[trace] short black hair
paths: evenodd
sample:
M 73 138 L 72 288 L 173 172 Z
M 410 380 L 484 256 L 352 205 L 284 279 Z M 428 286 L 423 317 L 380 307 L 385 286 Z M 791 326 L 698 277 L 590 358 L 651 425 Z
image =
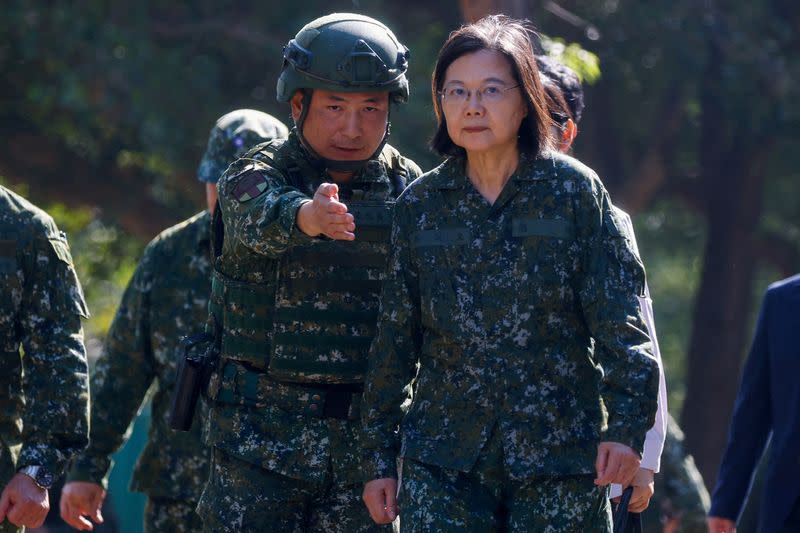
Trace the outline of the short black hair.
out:
M 582 86 L 579 78 L 575 71 L 558 61 L 548 56 L 542 55 L 537 55 L 536 60 L 539 71 L 559 87 L 568 107 L 573 120 L 577 125 L 580 121 L 584 107 L 584 95 Z

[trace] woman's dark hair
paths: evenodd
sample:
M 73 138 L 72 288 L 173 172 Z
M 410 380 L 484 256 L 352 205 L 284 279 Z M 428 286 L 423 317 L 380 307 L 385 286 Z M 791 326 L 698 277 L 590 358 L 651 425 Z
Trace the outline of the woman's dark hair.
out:
M 509 62 L 515 80 L 520 86 L 528 111 L 520 126 L 519 133 L 519 151 L 536 157 L 551 147 L 549 126 L 551 121 L 544 91 L 540 79 L 531 41 L 532 31 L 524 21 L 516 20 L 503 15 L 490 15 L 451 33 L 439 52 L 432 78 L 432 98 L 438 124 L 437 130 L 431 142 L 431 147 L 441 155 L 464 155 L 464 149 L 454 144 L 447 131 L 447 126 L 441 104 L 440 94 L 448 67 L 461 56 L 483 50 L 491 50 L 502 54 Z

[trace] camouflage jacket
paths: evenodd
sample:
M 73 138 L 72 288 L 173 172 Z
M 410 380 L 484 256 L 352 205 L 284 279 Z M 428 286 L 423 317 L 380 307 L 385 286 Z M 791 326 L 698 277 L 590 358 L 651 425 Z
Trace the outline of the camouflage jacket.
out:
M 242 318 L 214 318 L 225 329 L 222 342 L 223 364 L 216 405 L 212 409 L 208 435 L 209 443 L 241 459 L 293 478 L 320 481 L 328 474 L 327 466 L 332 465 L 335 479 L 344 482 L 360 481 L 360 452 L 357 435 L 359 423 L 348 420 L 307 416 L 302 411 L 302 402 L 314 396 L 301 386 L 275 381 L 265 373 L 269 351 L 266 347 L 253 358 L 228 347 L 227 339 L 248 343 L 267 342 L 272 336 L 270 316 L 276 301 L 275 290 L 265 290 L 275 279 L 286 251 L 312 245 L 326 239 L 306 237 L 295 225 L 297 211 L 302 203 L 310 199 L 319 185 L 332 179 L 310 159 L 293 130 L 287 141 L 274 141 L 266 148 L 262 146 L 230 166 L 218 184 L 221 217 L 224 222 L 224 242 L 214 267 L 228 282 L 226 291 L 244 294 L 235 306 L 226 301 L 220 307 L 238 312 Z M 393 199 L 401 192 L 406 182 L 422 174 L 416 164 L 404 158 L 392 147 L 386 146 L 381 155 L 380 172 L 363 171 L 355 175 L 349 184 L 340 187 L 340 197 L 346 205 L 351 190 L 379 191 Z M 314 303 L 320 310 L 354 298 L 346 292 L 320 292 Z M 354 279 L 352 283 L 354 289 L 368 280 Z M 356 240 L 360 238 L 356 219 Z
M 661 460 L 661 470 L 655 477 L 655 493 L 648 507 L 643 514 L 644 531 L 661 531 L 663 522 L 677 518 L 679 525 L 676 531 L 680 533 L 703 533 L 707 531 L 706 518 L 710 505 L 710 498 L 701 475 L 697 468 L 691 455 L 687 453 L 684 443 L 684 434 L 674 419 L 668 415 L 666 437 Z M 741 531 L 751 531 L 746 528 Z
M 0 486 L 4 486 L 17 467 L 39 464 L 56 475 L 60 475 L 68 460 L 86 446 L 88 435 L 88 372 L 80 318 L 89 316 L 75 271 L 65 234 L 59 231 L 51 217 L 11 191 L 0 185 L 0 338 L 2 345 L 0 356 Z
M 646 431 L 652 426 L 657 403 L 658 371 L 636 297 L 644 293 L 644 271 L 596 174 L 572 158 L 555 154 L 531 161 L 524 157 L 493 206 L 488 203 L 466 179 L 463 159 L 450 159 L 409 186 L 396 203 L 389 274 L 383 288 L 378 336 L 372 344 L 362 410 L 365 433 L 365 451 L 371 459 L 372 477 L 393 476 L 396 453 L 445 468 L 470 471 L 492 430 L 502 434 L 507 472 L 512 480 L 545 474 L 593 473 L 597 442 L 615 440 L 641 452 Z M 402 406 L 413 377 L 413 397 L 405 413 Z M 401 424 L 402 450 L 395 430 Z
M 90 446 L 75 464 L 69 476 L 70 480 L 90 481 L 106 486 L 111 466 L 111 456 L 126 440 L 129 427 L 145 400 L 148 390 L 152 389 L 152 418 L 147 445 L 139 458 L 132 480 L 132 490 L 143 492 L 150 496 L 197 501 L 208 474 L 208 456 L 201 437 L 203 411 L 196 413 L 192 430 L 188 433 L 172 431 L 168 423 L 177 360 L 181 355 L 179 342 L 182 337 L 202 330 L 206 319 L 211 275 L 209 234 L 210 216 L 206 211 L 164 231 L 149 244 L 125 292 L 106 339 L 103 352 L 96 364 L 91 377 L 92 403 Z

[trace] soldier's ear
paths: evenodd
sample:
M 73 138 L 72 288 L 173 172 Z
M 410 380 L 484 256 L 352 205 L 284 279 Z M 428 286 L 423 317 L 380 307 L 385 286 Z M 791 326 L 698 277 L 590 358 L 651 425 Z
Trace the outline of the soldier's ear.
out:
M 299 118 L 301 114 L 302 110 L 302 105 L 304 94 L 302 90 L 296 90 L 290 101 L 292 119 L 296 122 Z

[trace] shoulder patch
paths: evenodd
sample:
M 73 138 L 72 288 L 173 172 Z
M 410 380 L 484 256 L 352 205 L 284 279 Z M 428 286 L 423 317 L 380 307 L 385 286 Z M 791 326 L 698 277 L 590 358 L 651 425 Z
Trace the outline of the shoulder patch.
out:
M 259 171 L 252 170 L 243 174 L 237 181 L 232 192 L 235 199 L 240 202 L 245 202 L 253 199 L 263 194 L 266 190 L 268 186 L 268 179 Z

